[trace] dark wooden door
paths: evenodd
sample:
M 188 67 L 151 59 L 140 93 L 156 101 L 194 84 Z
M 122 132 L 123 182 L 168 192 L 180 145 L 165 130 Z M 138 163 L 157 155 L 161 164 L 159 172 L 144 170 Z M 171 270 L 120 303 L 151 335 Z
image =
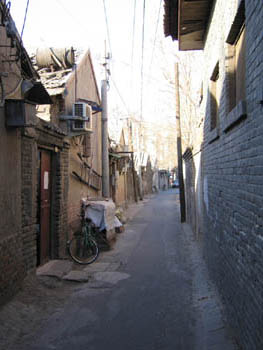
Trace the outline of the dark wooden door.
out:
M 40 203 L 40 264 L 45 263 L 50 257 L 50 219 L 51 197 L 51 153 L 42 149 L 40 152 L 40 199 L 39 197 Z

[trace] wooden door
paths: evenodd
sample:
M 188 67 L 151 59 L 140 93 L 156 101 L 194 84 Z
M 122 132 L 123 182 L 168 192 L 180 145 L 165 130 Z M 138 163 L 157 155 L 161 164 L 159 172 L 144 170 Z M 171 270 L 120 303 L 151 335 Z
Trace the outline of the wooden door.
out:
M 50 219 L 51 197 L 51 153 L 45 150 L 40 150 L 40 194 L 39 198 L 40 202 L 39 204 L 40 214 L 40 246 L 39 252 L 40 256 L 39 258 L 40 264 L 45 263 L 50 257 Z

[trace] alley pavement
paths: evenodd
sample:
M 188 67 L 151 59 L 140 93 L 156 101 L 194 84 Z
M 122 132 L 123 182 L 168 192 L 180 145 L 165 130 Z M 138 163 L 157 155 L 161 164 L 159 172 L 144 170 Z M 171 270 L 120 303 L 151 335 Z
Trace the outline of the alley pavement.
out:
M 124 232 L 118 235 L 116 242 L 110 251 L 101 253 L 96 262 L 84 267 L 74 264 L 69 260 L 52 262 L 37 271 L 37 275 L 28 277 L 21 292 L 10 302 L 0 309 L 0 348 L 11 350 L 36 350 L 61 349 L 118 350 L 234 350 L 238 349 L 224 318 L 223 308 L 216 290 L 209 278 L 207 270 L 201 254 L 199 244 L 188 225 L 180 223 L 179 216 L 178 190 L 172 189 L 167 191 L 163 191 L 140 203 L 132 205 L 127 212 L 129 219 Z

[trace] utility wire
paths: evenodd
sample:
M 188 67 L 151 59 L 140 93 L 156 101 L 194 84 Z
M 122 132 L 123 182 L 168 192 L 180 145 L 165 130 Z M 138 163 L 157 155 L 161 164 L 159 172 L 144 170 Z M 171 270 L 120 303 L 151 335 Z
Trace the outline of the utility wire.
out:
M 29 7 L 29 0 L 27 0 L 27 4 L 25 12 L 24 20 L 21 33 L 21 41 L 22 43 L 22 39 L 24 31 L 26 21 L 28 9 Z
M 141 118 L 142 120 L 143 102 L 143 87 L 144 69 L 144 43 L 145 25 L 145 0 L 143 2 L 143 17 L 142 34 L 142 48 L 141 65 L 141 103 L 140 110 Z
M 109 46 L 111 56 L 112 55 L 112 51 L 110 37 L 109 27 L 107 14 L 105 0 L 103 0 L 104 10 L 105 20 L 107 32 Z
M 133 27 L 132 40 L 132 44 L 131 61 L 131 68 L 130 72 L 131 76 L 131 91 L 133 97 L 134 85 L 134 76 L 133 78 L 134 72 L 134 49 L 135 37 L 135 33 L 136 15 L 136 0 L 134 0 L 134 4 L 133 21 Z
M 129 109 L 126 104 L 121 94 L 120 93 L 120 92 L 113 78 L 111 76 L 111 79 L 116 90 L 118 95 L 119 96 L 121 101 L 123 104 L 128 114 L 129 116 L 130 114 L 130 113 Z
M 69 11 L 63 4 L 60 0 L 55 0 L 59 6 L 63 9 L 65 13 L 67 13 L 68 16 L 72 18 L 77 25 L 80 26 L 86 31 L 87 29 L 81 20 L 74 16 L 73 16 L 72 12 Z
M 162 0 L 160 0 L 159 10 L 158 13 L 158 17 L 156 27 L 154 41 L 152 52 L 151 58 L 149 72 L 149 76 L 151 73 L 151 69 L 153 61 L 155 46 L 156 45 L 157 33 L 159 25 L 160 16 L 161 8 Z
M 134 50 L 134 46 L 135 32 L 136 16 L 136 0 L 134 0 L 134 6 L 133 21 L 133 27 L 132 42 L 132 47 L 131 62 L 131 66 L 133 67 Z

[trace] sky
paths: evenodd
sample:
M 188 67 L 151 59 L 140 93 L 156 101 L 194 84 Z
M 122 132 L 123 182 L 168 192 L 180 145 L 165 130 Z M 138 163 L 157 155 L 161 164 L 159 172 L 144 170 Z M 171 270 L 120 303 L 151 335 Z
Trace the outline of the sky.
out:
M 96 72 L 98 84 L 100 89 L 100 82 L 104 77 L 101 64 L 103 60 L 105 49 L 105 39 L 107 43 L 107 51 L 111 51 L 110 69 L 111 73 L 109 94 L 108 98 L 109 110 L 118 110 L 121 118 L 125 119 L 129 115 L 134 115 L 138 118 L 149 121 L 171 116 L 174 112 L 174 106 L 165 92 L 167 83 L 162 72 L 164 64 L 172 67 L 172 57 L 166 56 L 165 61 L 159 49 L 161 41 L 163 46 L 176 47 L 169 39 L 164 39 L 163 30 L 163 0 L 145 0 L 145 6 L 143 68 L 143 85 L 141 77 L 142 70 L 143 4 L 142 0 L 30 0 L 23 35 L 23 44 L 30 53 L 37 48 L 50 46 L 57 47 L 70 47 L 86 49 L 90 48 Z M 27 4 L 27 0 L 11 0 L 11 13 L 20 34 L 22 30 Z M 107 20 L 105 16 L 104 4 L 106 8 Z M 134 7 L 136 3 L 136 10 L 134 18 Z

